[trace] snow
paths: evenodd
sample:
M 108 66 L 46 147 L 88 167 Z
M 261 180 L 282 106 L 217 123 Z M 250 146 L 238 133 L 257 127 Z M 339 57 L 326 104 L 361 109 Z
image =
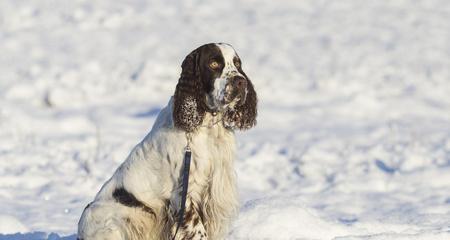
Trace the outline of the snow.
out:
M 6 215 L 0 215 L 0 232 L 3 233 L 10 233 L 27 232 L 28 230 L 20 221 L 12 216 Z
M 284 198 L 268 198 L 261 200 L 253 200 L 246 203 L 243 208 L 242 214 L 236 223 L 236 227 L 231 234 L 231 239 L 288 239 L 295 236 L 295 238 L 330 239 L 334 236 L 340 236 L 345 235 L 349 232 L 346 226 L 341 226 L 337 224 L 330 223 L 325 221 L 319 217 L 318 213 L 306 206 L 296 198 Z
M 260 101 L 257 128 L 238 134 L 238 158 L 236 164 L 242 211 L 230 231 L 230 239 L 450 239 L 450 2 L 441 0 L 357 1 L 305 0 L 301 1 L 243 0 L 218 1 L 108 0 L 41 1 L 2 0 L 0 4 L 0 230 L 0 240 L 25 239 L 75 239 L 76 224 L 83 209 L 130 151 L 149 131 L 159 111 L 173 94 L 183 58 L 194 48 L 207 42 L 227 42 L 233 45 L 243 60 L 243 66 L 255 85 Z

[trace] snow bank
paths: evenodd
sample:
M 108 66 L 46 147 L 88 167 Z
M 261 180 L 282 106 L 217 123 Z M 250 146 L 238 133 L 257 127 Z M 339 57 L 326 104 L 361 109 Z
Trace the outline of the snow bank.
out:
M 62 237 L 55 233 L 47 234 L 43 232 L 31 232 L 33 233 L 19 234 L 21 233 L 13 234 L 0 234 L 0 240 L 75 240 L 77 239 L 76 235 L 66 236 L 62 236 Z
M 309 208 L 297 198 L 289 197 L 285 198 L 270 198 L 250 201 L 246 203 L 242 209 L 239 217 L 228 239 L 290 239 L 294 238 L 299 239 L 330 239 L 334 236 L 338 236 L 347 235 L 350 229 L 345 226 L 323 220 L 313 209 Z
M 412 234 L 392 233 L 386 233 L 370 235 L 360 236 L 351 236 L 339 237 L 333 239 L 335 240 L 446 240 L 450 239 L 450 233 L 448 232 L 438 232 L 434 233 L 427 232 L 423 233 Z
M 29 231 L 27 227 L 26 227 L 16 218 L 12 216 L 8 215 L 0 215 L 0 233 L 6 233 L 4 234 L 11 233 L 21 233 Z
M 410 239 L 433 240 L 450 239 L 450 230 L 446 224 L 441 227 L 437 227 L 430 224 L 425 228 L 419 228 L 412 222 L 401 221 L 396 223 L 391 221 L 361 222 L 356 218 L 342 216 L 334 220 L 326 217 L 314 209 L 309 207 L 303 202 L 301 196 L 280 196 L 268 198 L 248 201 L 242 208 L 238 220 L 235 222 L 228 239 L 308 239 L 359 240 L 373 240 L 390 239 L 397 240 Z M 427 216 L 422 219 L 415 219 L 416 222 L 420 222 L 427 221 Z M 347 204 L 351 205 L 354 203 L 350 202 Z

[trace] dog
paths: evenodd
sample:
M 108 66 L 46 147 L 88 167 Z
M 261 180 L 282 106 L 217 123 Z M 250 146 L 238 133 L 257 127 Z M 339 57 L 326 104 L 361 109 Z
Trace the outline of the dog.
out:
M 230 223 L 237 213 L 239 205 L 233 163 L 236 151 L 234 130 L 247 130 L 256 125 L 257 107 L 257 96 L 252 83 L 242 69 L 241 60 L 232 46 L 224 43 L 211 43 L 200 46 L 189 54 L 182 63 L 182 71 L 173 96 L 166 107 L 160 112 L 150 132 L 131 152 L 125 161 L 118 168 L 113 175 L 103 186 L 94 199 L 84 210 L 78 224 L 78 240 L 107 240 L 192 239 L 197 240 L 222 239 L 226 236 Z M 187 145 L 192 150 L 192 159 L 185 210 L 182 226 L 177 226 L 177 220 L 181 213 L 183 159 Z

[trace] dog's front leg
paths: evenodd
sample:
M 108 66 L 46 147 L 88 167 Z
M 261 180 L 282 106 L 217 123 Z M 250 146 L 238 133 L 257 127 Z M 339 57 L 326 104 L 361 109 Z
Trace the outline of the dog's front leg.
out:
M 208 240 L 207 233 L 204 224 L 204 218 L 200 208 L 193 204 L 191 200 L 187 199 L 185 212 L 184 217 L 183 225 L 178 226 L 178 221 L 174 223 L 171 230 L 172 234 L 171 239 L 182 240 Z M 174 219 L 179 220 L 179 210 Z M 175 234 L 175 238 L 173 237 Z

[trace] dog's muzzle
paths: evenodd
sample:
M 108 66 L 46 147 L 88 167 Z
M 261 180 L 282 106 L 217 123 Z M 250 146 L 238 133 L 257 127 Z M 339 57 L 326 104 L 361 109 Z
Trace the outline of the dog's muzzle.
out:
M 235 75 L 237 76 L 230 77 L 227 82 L 225 89 L 226 89 L 224 99 L 225 103 L 230 103 L 238 100 L 237 105 L 242 105 L 245 101 L 246 96 L 247 92 L 247 86 L 248 82 L 246 78 L 242 76 L 238 75 Z

